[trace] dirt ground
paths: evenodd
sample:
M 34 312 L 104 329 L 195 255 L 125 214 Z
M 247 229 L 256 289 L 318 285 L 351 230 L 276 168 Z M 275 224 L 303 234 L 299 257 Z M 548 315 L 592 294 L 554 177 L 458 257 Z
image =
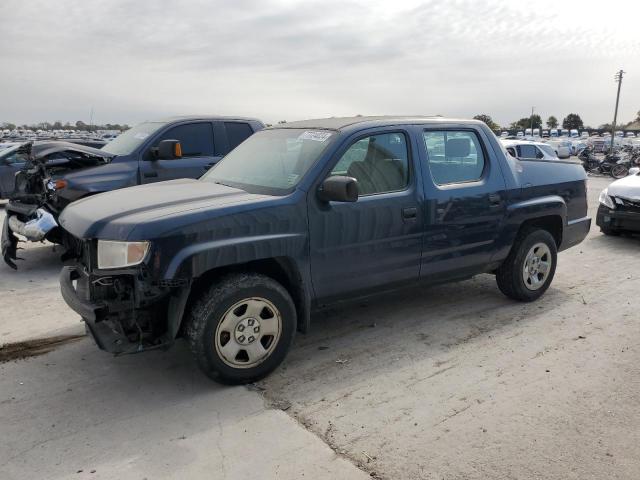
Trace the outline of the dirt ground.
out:
M 491 275 L 482 275 L 468 281 L 430 288 L 416 287 L 315 314 L 310 335 L 299 335 L 284 366 L 254 388 L 229 388 L 211 384 L 198 373 L 183 344 L 168 352 L 115 358 L 98 351 L 87 338 L 69 343 L 41 356 L 0 364 L 0 422 L 4 439 L 0 446 L 0 471 L 8 472 L 8 477 L 106 478 L 302 478 L 455 479 L 640 479 L 640 332 L 638 309 L 640 305 L 640 237 L 604 237 L 594 225 L 586 242 L 560 255 L 555 281 L 543 298 L 532 304 L 514 303 L 500 294 Z M 0 342 L 76 333 L 78 320 L 59 299 L 56 276 L 59 267 L 49 245 L 24 251 L 25 268 L 17 274 L 0 265 Z M 598 193 L 609 183 L 606 178 L 589 179 L 590 214 L 594 219 Z

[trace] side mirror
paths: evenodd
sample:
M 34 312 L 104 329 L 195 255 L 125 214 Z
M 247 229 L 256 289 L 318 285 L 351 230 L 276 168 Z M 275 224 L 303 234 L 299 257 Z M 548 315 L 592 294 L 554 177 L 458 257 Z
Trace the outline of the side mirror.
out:
M 162 160 L 169 160 L 178 159 L 182 157 L 181 143 L 177 140 L 167 139 L 159 142 L 158 147 L 154 151 L 156 158 Z
M 332 201 L 341 202 L 356 202 L 358 198 L 358 183 L 355 178 L 346 176 L 330 176 L 324 180 L 318 190 L 317 194 L 319 199 L 326 202 Z

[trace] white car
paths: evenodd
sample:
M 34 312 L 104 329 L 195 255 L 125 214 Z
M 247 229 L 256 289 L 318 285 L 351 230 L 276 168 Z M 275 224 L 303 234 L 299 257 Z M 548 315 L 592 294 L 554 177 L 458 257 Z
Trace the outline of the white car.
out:
M 571 144 L 568 140 L 560 138 L 561 139 L 553 139 L 549 140 L 548 145 L 552 147 L 557 155 L 559 159 L 566 159 L 570 157 L 572 152 L 571 149 Z
M 602 233 L 609 235 L 617 235 L 622 231 L 631 231 L 640 232 L 640 168 L 634 167 L 629 170 L 629 175 L 613 182 L 600 193 L 599 200 L 600 205 L 597 212 L 596 223 L 600 228 Z
M 510 155 L 518 159 L 527 160 L 535 159 L 539 160 L 556 161 L 559 159 L 554 149 L 548 144 L 543 142 L 512 140 L 502 140 L 502 143 Z

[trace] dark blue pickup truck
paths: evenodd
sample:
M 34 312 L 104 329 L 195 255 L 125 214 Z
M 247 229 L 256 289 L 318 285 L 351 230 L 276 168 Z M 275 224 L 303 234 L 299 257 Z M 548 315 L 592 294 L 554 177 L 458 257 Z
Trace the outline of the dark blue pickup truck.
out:
M 482 122 L 439 118 L 356 117 L 301 121 L 263 130 L 250 137 L 199 180 L 175 180 L 102 194 L 75 202 L 60 216 L 61 226 L 77 239 L 77 264 L 63 268 L 60 279 L 62 295 L 70 307 L 82 316 L 99 347 L 113 353 L 127 353 L 169 346 L 179 335 L 187 338 L 202 370 L 216 380 L 228 383 L 250 382 L 269 374 L 284 358 L 296 331 L 307 331 L 312 310 L 332 302 L 420 281 L 430 283 L 464 279 L 480 273 L 494 273 L 501 292 L 519 301 L 534 301 L 547 290 L 556 270 L 557 253 L 582 241 L 591 227 L 587 212 L 585 172 L 578 163 L 518 160 L 508 155 L 491 131 Z

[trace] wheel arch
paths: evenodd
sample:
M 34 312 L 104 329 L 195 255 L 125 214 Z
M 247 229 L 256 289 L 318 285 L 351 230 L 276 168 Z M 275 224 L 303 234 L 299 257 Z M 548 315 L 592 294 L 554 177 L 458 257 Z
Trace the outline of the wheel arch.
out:
M 518 230 L 517 236 L 521 235 L 523 231 L 536 228 L 548 231 L 554 238 L 557 248 L 560 248 L 563 238 L 563 218 L 558 214 L 551 215 L 547 215 L 533 218 L 524 221 Z
M 182 300 L 182 309 L 179 304 L 176 308 L 182 312 L 175 311 L 168 321 L 176 325 L 169 325 L 169 330 L 179 334 L 184 326 L 184 320 L 191 305 L 195 303 L 197 298 L 205 292 L 212 284 L 225 275 L 231 273 L 258 273 L 271 278 L 281 284 L 291 296 L 295 306 L 297 315 L 297 330 L 303 333 L 308 332 L 310 321 L 311 299 L 310 285 L 306 282 L 298 265 L 294 260 L 288 257 L 273 257 L 241 263 L 212 268 L 204 272 L 193 281 L 190 286 L 184 288 Z

